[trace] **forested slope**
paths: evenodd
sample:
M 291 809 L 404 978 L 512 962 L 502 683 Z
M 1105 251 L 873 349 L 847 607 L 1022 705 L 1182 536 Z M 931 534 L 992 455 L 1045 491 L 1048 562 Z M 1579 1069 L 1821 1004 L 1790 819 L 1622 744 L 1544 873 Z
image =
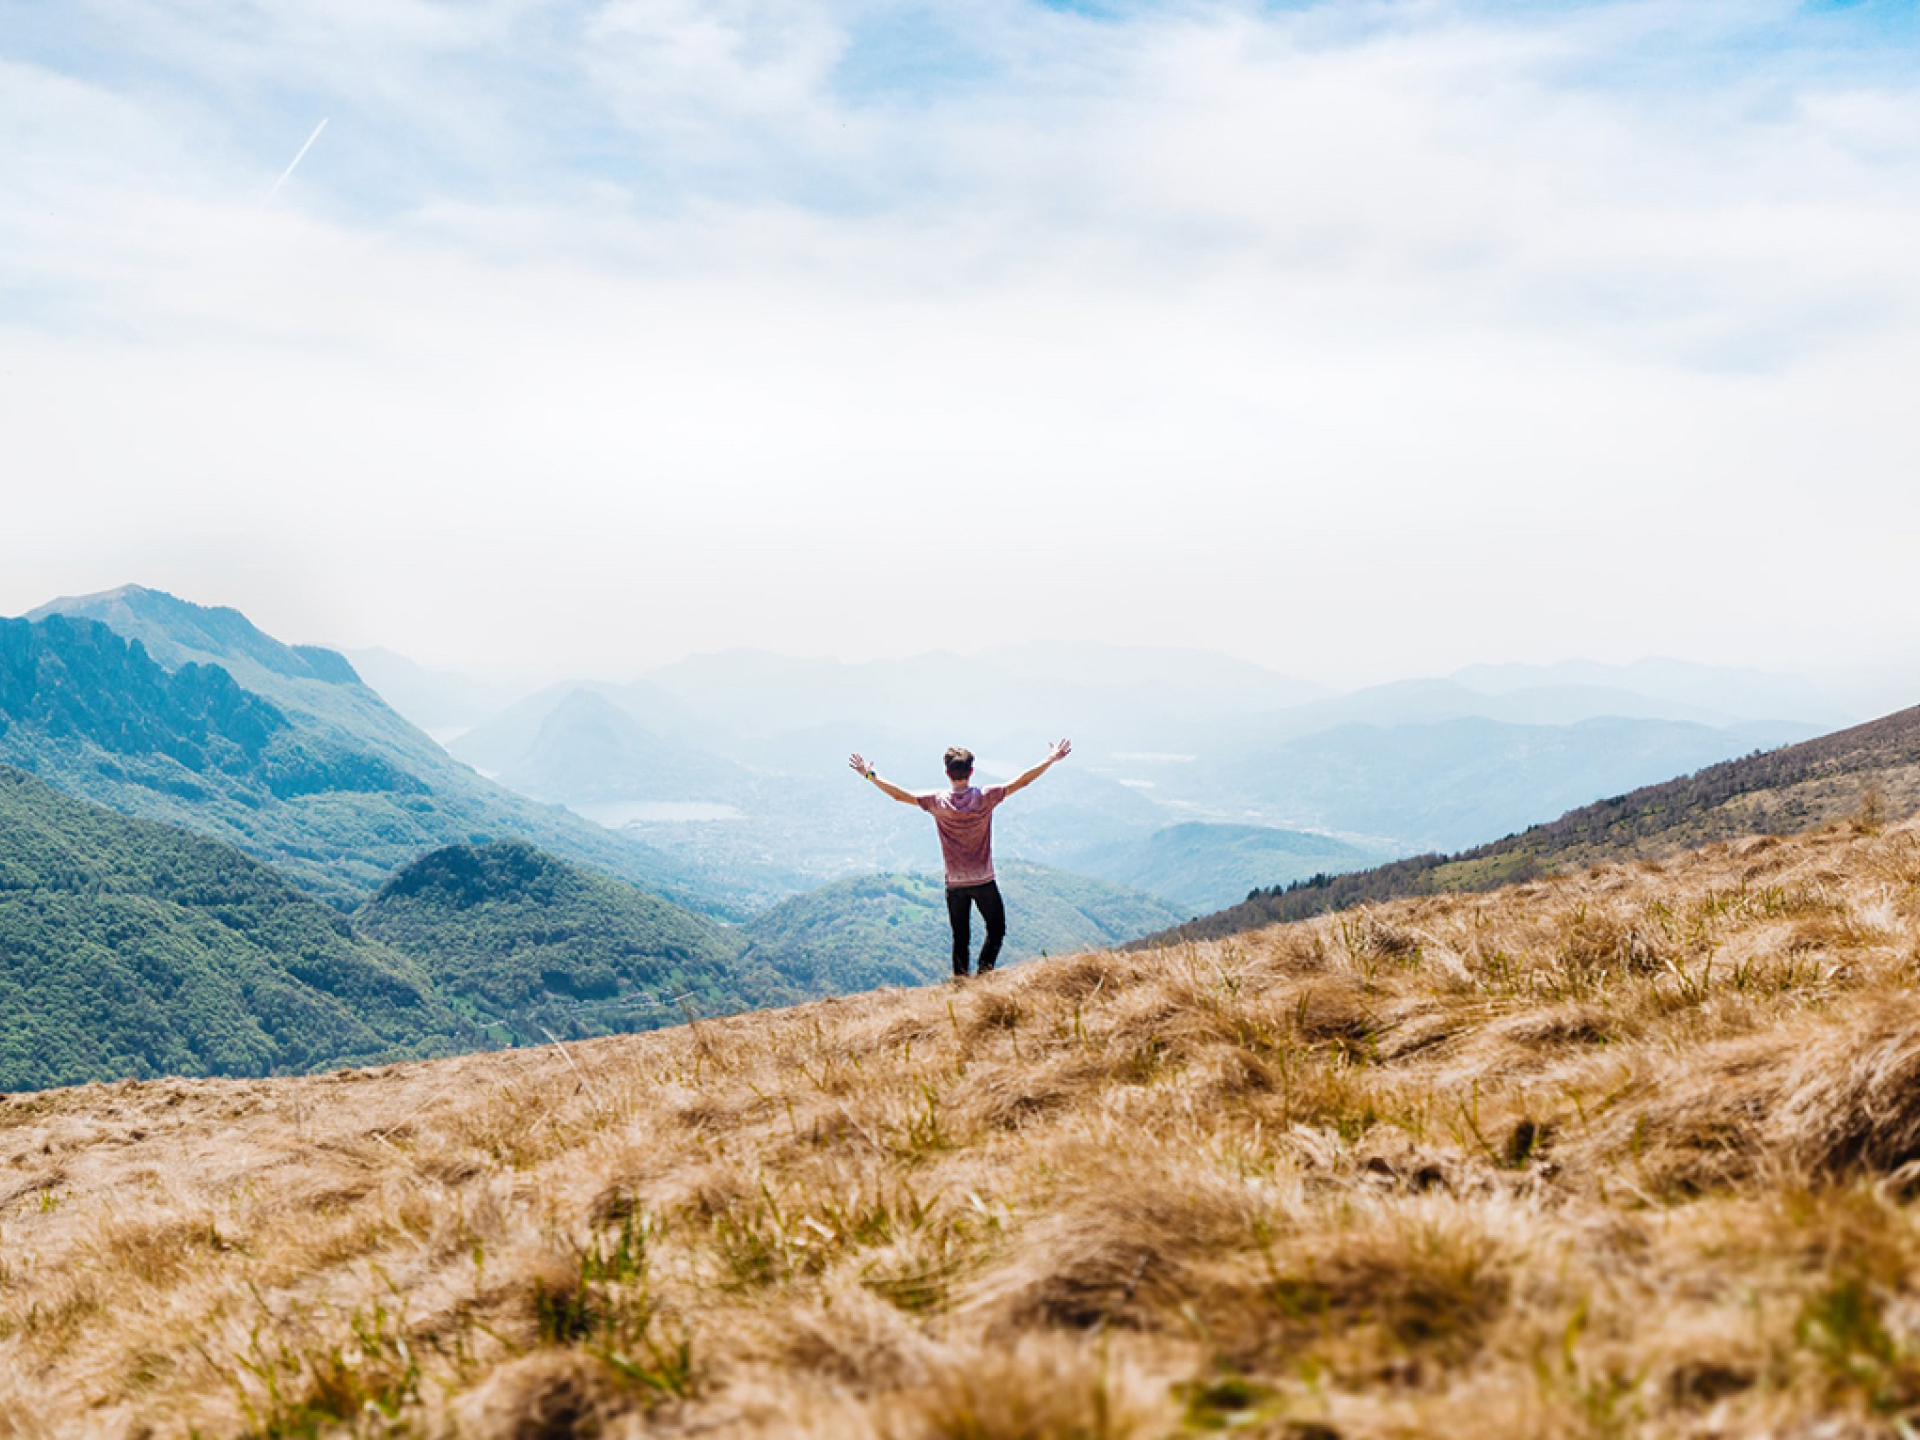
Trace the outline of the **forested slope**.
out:
M 226 845 L 167 826 L 135 820 L 61 794 L 19 771 L 0 765 L 0 1089 L 25 1089 L 127 1075 L 258 1075 L 449 1053 L 479 1039 L 436 995 L 421 969 L 392 951 L 355 937 L 342 917 L 299 892 L 274 871 Z
M 416 959 L 451 1003 L 497 1040 L 522 1043 L 651 1029 L 688 1018 L 790 1002 L 809 992 L 779 983 L 765 968 L 741 964 L 741 941 L 734 932 L 618 880 L 566 863 L 523 842 L 506 841 L 484 847 L 454 846 L 435 851 L 400 869 L 354 917 L 356 930 Z

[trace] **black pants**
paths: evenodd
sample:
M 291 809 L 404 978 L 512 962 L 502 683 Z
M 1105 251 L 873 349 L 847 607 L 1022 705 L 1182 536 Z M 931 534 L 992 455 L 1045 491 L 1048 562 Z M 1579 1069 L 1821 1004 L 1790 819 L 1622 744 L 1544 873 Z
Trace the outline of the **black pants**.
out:
M 983 975 L 993 970 L 1005 936 L 1007 927 L 1005 907 L 996 882 L 988 881 L 980 885 L 948 887 L 946 891 L 947 906 L 953 937 L 953 972 L 956 977 L 968 976 L 971 938 L 971 909 L 976 904 L 986 925 L 986 938 L 979 957 L 978 972 Z

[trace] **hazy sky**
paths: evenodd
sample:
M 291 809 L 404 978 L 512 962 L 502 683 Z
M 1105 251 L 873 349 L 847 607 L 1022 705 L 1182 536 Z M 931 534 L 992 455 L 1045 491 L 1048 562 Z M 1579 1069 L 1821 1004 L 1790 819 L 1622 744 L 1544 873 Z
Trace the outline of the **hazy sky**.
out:
M 615 673 L 738 644 L 850 658 L 1041 636 L 1205 645 L 1336 680 L 1444 670 L 1467 661 L 1668 654 L 1781 668 L 1919 656 L 1920 30 L 1912 3 L 1147 3 L 381 0 L 0 0 L 0 613 L 131 580 L 243 609 L 286 639 L 387 645 L 437 665 Z

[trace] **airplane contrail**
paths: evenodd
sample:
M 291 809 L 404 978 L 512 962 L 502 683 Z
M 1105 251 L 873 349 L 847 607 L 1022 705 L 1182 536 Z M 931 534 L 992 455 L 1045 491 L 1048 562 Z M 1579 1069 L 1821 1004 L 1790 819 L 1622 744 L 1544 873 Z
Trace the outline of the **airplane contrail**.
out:
M 330 117 L 325 117 L 319 122 L 288 166 L 275 182 L 262 202 L 260 208 L 264 210 L 304 158 L 328 123 Z

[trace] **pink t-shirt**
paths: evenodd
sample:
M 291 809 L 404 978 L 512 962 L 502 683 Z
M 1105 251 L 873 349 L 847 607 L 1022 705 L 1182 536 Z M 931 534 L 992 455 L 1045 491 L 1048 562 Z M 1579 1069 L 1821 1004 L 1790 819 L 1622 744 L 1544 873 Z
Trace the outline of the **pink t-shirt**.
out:
M 919 806 L 934 816 L 942 847 L 947 887 L 979 885 L 995 879 L 991 846 L 991 817 L 993 809 L 1006 797 L 1006 787 L 997 785 L 981 789 L 973 787 L 918 796 Z

